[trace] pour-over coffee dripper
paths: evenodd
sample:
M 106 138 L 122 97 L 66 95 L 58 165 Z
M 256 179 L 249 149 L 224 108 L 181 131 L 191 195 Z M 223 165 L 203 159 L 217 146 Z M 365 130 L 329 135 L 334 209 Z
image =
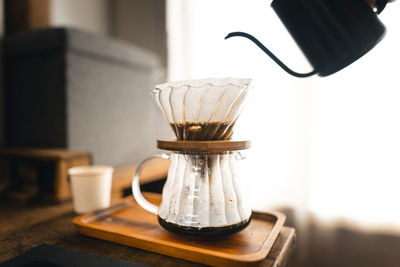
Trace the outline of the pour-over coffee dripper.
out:
M 166 229 L 177 233 L 198 237 L 215 237 L 233 233 L 239 231 L 247 226 L 250 221 L 251 211 L 242 196 L 236 162 L 242 158 L 238 151 L 249 148 L 249 141 L 231 141 L 234 125 L 239 115 L 249 90 L 250 79 L 223 78 L 223 79 L 208 79 L 165 83 L 155 87 L 153 94 L 164 115 L 176 134 L 178 140 L 170 141 L 158 140 L 158 149 L 167 150 L 169 154 L 159 154 L 143 161 L 138 167 L 132 183 L 132 190 L 135 198 L 142 207 L 158 216 L 159 223 Z M 163 189 L 161 206 L 158 207 L 146 201 L 141 194 L 139 186 L 140 174 L 145 163 L 155 157 L 161 157 L 171 160 L 167 180 Z
M 234 125 L 243 105 L 242 105 L 247 95 L 250 79 L 244 79 L 224 78 L 222 79 L 208 79 L 185 81 L 173 82 L 157 85 L 152 92 L 165 117 L 174 131 L 178 140 L 226 140 L 230 139 Z

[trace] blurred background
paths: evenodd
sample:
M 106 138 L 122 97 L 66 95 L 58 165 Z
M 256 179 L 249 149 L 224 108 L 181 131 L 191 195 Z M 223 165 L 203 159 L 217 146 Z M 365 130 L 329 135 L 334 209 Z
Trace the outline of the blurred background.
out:
M 347 68 L 330 77 L 301 79 L 290 77 L 245 38 L 223 39 L 230 31 L 244 31 L 255 35 L 289 66 L 299 72 L 307 72 L 312 69 L 266 0 L 84 0 L 4 0 L 2 4 L 3 69 L 0 104 L 1 109 L 0 144 L 4 147 L 60 148 L 90 151 L 94 164 L 108 164 L 121 167 L 137 163 L 156 150 L 155 139 L 173 136 L 150 94 L 155 84 L 171 80 L 217 77 L 252 77 L 252 94 L 236 128 L 236 138 L 253 140 L 253 149 L 247 154 L 244 182 L 252 207 L 257 210 L 281 210 L 288 216 L 288 225 L 296 228 L 298 237 L 295 255 L 290 259 L 289 266 L 400 266 L 400 234 L 400 126 L 398 122 L 400 115 L 400 19 L 400 3 L 390 4 L 380 16 L 387 29 L 386 37 L 368 54 Z

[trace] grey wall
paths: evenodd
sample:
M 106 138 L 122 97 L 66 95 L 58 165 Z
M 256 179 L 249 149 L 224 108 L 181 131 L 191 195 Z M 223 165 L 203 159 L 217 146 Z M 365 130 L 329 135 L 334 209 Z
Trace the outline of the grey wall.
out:
M 62 0 L 51 0 L 51 26 L 73 27 L 86 31 L 103 35 L 109 35 L 146 49 L 152 52 L 158 56 L 162 67 L 159 72 L 159 80 L 162 81 L 166 78 L 165 71 L 167 63 L 166 16 L 166 0 Z
M 131 105 L 147 105 L 147 110 L 140 112 L 140 107 L 135 114 L 124 114 L 127 123 L 138 120 L 138 118 L 147 118 L 151 121 L 158 121 L 157 125 L 151 124 L 148 125 L 147 134 L 137 136 L 137 133 L 126 133 L 139 140 L 143 138 L 154 140 L 154 146 L 151 150 L 155 150 L 155 138 L 167 138 L 173 135 L 166 121 L 160 117 L 161 112 L 153 102 L 150 92 L 155 83 L 165 82 L 166 76 L 167 57 L 166 36 L 165 13 L 165 0 L 87 0 L 83 1 L 79 0 L 52 0 L 50 19 L 52 26 L 64 26 L 77 28 L 89 32 L 118 38 L 128 43 L 148 50 L 157 56 L 160 63 L 160 66 L 155 74 L 154 84 L 149 85 L 144 88 L 136 88 L 139 93 L 128 100 Z M 4 145 L 3 88 L 1 81 L 1 65 L 0 67 L 0 146 Z M 3 0 L 0 0 L 0 39 L 3 35 Z M 149 143 L 143 144 L 137 142 L 137 146 L 133 147 L 133 150 L 150 151 Z M 137 160 L 137 158 L 129 154 L 127 158 Z M 77 144 L 79 137 L 71 143 Z M 120 155 L 123 157 L 128 155 Z
M 122 44 L 109 42 L 107 46 L 99 46 L 99 40 L 94 41 L 82 39 L 78 42 L 81 47 L 83 42 L 91 49 L 111 56 L 114 51 L 114 60 L 102 61 L 95 57 L 83 56 L 81 52 L 77 53 L 74 48 L 68 54 L 67 61 L 68 71 L 67 75 L 68 87 L 67 93 L 68 135 L 68 147 L 72 149 L 88 150 L 93 152 L 93 159 L 96 164 L 109 164 L 115 166 L 127 165 L 137 163 L 149 155 L 156 152 L 156 139 L 163 130 L 170 131 L 150 92 L 155 83 L 154 76 L 154 71 L 159 62 L 153 53 L 129 46 L 123 48 Z M 130 61 L 126 64 L 121 60 L 123 56 Z
M 103 35 L 109 35 L 111 27 L 111 17 L 110 0 L 52 0 L 51 2 L 50 19 L 51 25 L 54 26 L 73 27 L 90 32 Z
M 82 31 L 60 28 L 54 28 L 20 34 L 6 39 L 7 63 L 6 89 L 8 118 L 6 135 L 7 145 L 33 148 L 60 147 L 92 152 L 94 164 L 104 164 L 118 166 L 137 163 L 156 151 L 156 137 L 168 137 L 172 131 L 155 102 L 151 93 L 155 83 L 154 73 L 159 65 L 158 57 L 148 50 L 110 38 Z
M 167 54 L 166 16 L 166 7 L 165 0 L 115 0 L 111 2 L 111 21 L 112 23 L 110 33 L 111 35 L 127 42 L 149 50 L 158 56 L 161 64 L 161 68 L 158 73 L 158 81 L 163 82 L 166 78 Z

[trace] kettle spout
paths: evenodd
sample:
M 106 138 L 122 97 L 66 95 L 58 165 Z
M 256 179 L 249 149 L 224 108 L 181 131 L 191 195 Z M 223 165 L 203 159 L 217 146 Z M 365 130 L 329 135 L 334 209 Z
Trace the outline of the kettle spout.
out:
M 235 36 L 240 36 L 236 34 L 239 32 L 232 32 L 230 33 L 224 38 L 225 40 Z
M 295 76 L 300 78 L 309 77 L 317 73 L 317 71 L 315 70 L 311 71 L 313 72 L 305 73 L 298 73 L 292 70 L 288 67 L 268 49 L 257 39 L 253 36 L 247 33 L 241 32 L 230 32 L 224 39 L 228 39 L 232 37 L 244 37 L 250 40 L 254 43 L 263 51 L 274 61 L 285 71 L 291 75 Z

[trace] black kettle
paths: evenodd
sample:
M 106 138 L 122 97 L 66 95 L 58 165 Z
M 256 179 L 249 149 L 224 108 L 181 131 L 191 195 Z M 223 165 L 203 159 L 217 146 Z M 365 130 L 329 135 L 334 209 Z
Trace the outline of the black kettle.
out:
M 383 37 L 385 33 L 385 28 L 376 15 L 381 12 L 387 3 L 387 0 L 378 0 L 376 13 L 367 3 L 366 0 L 274 0 L 271 5 L 310 63 L 313 67 L 314 71 L 307 73 L 298 73 L 290 69 L 259 41 L 251 35 L 243 32 L 233 32 L 228 34 L 225 39 L 236 36 L 246 37 L 252 41 L 275 61 L 280 66 L 287 72 L 292 75 L 298 77 L 307 77 L 317 74 L 320 76 L 328 76 L 344 68 L 352 63 L 372 49 Z

